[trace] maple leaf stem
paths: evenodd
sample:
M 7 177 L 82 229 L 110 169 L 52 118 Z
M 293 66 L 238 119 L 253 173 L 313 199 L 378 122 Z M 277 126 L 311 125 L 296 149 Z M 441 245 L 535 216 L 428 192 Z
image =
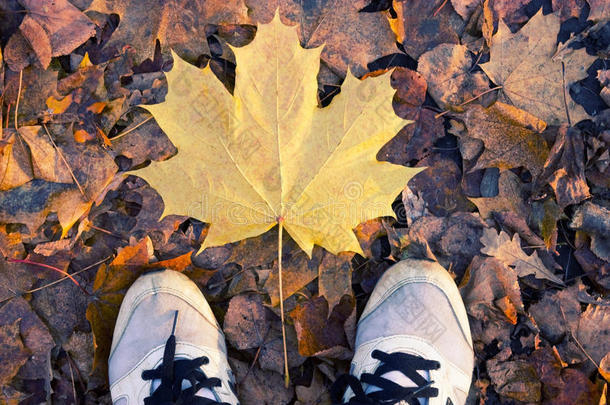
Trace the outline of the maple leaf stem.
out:
M 284 380 L 286 388 L 288 389 L 290 380 L 288 365 L 287 350 L 286 337 L 285 330 L 284 309 L 283 304 L 284 300 L 283 295 L 282 270 L 282 250 L 283 218 L 279 218 L 278 221 L 279 226 L 278 235 L 278 269 L 279 291 L 280 311 L 282 331 L 283 346 L 284 358 L 284 366 L 285 378 Z
M 14 125 L 16 131 L 18 128 L 18 114 L 20 97 L 22 88 L 23 70 L 20 70 L 18 92 L 16 102 L 14 117 Z
M 54 141 L 45 123 L 43 127 L 49 139 L 52 144 L 68 170 L 71 176 L 78 188 L 80 192 L 86 200 L 90 200 L 89 199 L 84 190 L 77 179 L 72 169 L 65 158 L 63 154 Z
M 491 88 L 481 93 L 476 96 L 469 99 L 459 104 L 458 107 L 462 107 L 467 104 L 468 104 L 489 93 L 493 91 L 498 90 L 503 88 L 503 86 L 497 86 L 492 88 Z M 436 115 L 435 116 L 436 120 L 437 119 L 446 114 L 450 112 L 450 110 L 446 110 Z

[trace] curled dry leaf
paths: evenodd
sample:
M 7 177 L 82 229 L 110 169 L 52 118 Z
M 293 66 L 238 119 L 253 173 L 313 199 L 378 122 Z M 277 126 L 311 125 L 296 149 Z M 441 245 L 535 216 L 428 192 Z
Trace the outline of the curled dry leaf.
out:
M 556 138 L 538 182 L 541 183 L 549 182 L 555 193 L 557 202 L 561 208 L 574 204 L 577 204 L 590 197 L 589 188 L 585 176 L 585 161 L 583 135 L 577 128 L 573 127 L 562 126 L 559 130 Z
M 482 253 L 497 258 L 507 265 L 512 266 L 520 278 L 532 274 L 538 278 L 545 278 L 558 284 L 563 285 L 563 281 L 549 270 L 545 266 L 538 256 L 536 252 L 529 256 L 521 249 L 520 238 L 518 234 L 514 234 L 512 240 L 506 232 L 502 231 L 498 234 L 493 228 L 485 228 L 481 237 L 481 242 L 484 246 L 481 250 Z
M 543 138 L 540 134 L 546 127 L 545 122 L 528 113 L 513 106 L 498 102 L 486 109 L 479 105 L 473 105 L 467 109 L 465 120 L 469 136 L 483 141 L 485 147 L 476 164 L 472 170 L 490 167 L 497 167 L 501 170 L 523 166 L 530 170 L 533 176 L 537 176 L 541 171 L 548 155 L 548 148 Z
M 513 325 L 517 323 L 517 314 L 524 312 L 517 276 L 514 270 L 498 259 L 489 257 L 476 256 L 472 261 L 460 291 L 469 314 L 481 322 L 496 321 L 508 321 Z

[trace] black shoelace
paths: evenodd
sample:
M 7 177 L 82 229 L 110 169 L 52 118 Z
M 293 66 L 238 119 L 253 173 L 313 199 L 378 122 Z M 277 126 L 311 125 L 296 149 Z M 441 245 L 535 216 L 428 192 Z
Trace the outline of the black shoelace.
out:
M 221 382 L 219 378 L 208 378 L 200 368 L 203 365 L 208 363 L 209 359 L 205 356 L 193 359 L 174 359 L 176 344 L 176 339 L 174 334 L 178 311 L 176 311 L 171 335 L 166 343 L 162 362 L 157 368 L 143 371 L 142 376 L 143 380 L 153 380 L 160 379 L 161 383 L 151 395 L 143 400 L 145 405 L 231 405 L 206 398 L 200 397 L 195 395 L 200 389 L 205 388 L 210 389 L 221 386 Z M 181 389 L 183 380 L 189 381 L 191 386 L 185 389 Z
M 440 365 L 438 361 L 427 360 L 421 357 L 405 353 L 388 353 L 378 350 L 373 350 L 372 357 L 381 361 L 374 373 L 363 373 L 359 379 L 352 375 L 341 375 L 332 386 L 330 391 L 333 404 L 342 404 L 342 398 L 348 385 L 355 394 L 345 405 L 390 405 L 405 401 L 410 405 L 420 405 L 418 398 L 429 398 L 438 396 L 438 389 L 431 386 L 435 381 L 429 382 L 416 371 L 419 370 L 425 371 L 438 369 Z M 380 376 L 391 371 L 400 371 L 418 386 L 412 387 L 404 387 Z M 380 390 L 366 394 L 364 389 L 363 384 L 373 385 L 381 389 Z

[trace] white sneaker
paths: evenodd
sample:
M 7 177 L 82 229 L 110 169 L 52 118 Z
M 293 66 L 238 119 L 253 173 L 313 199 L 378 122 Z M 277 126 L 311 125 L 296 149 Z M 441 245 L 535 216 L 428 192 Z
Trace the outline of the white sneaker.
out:
M 209 305 L 195 283 L 181 273 L 168 270 L 142 275 L 129 289 L 122 303 L 114 331 L 111 353 L 109 359 L 109 375 L 111 395 L 114 405 L 166 404 L 176 402 L 194 404 L 238 404 L 232 372 L 228 364 L 224 336 L 217 323 Z
M 399 262 L 386 271 L 377 284 L 358 323 L 355 354 L 351 366 L 350 374 L 338 378 L 331 392 L 335 401 L 347 404 L 364 404 L 463 405 L 468 394 L 474 365 L 474 355 L 471 336 L 466 311 L 456 284 L 447 271 L 436 262 L 409 259 Z

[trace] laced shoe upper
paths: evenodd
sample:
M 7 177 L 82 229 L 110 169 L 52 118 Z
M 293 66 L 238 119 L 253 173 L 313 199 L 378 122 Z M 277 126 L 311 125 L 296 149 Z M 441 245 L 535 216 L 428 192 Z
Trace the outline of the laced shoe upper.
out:
M 234 379 L 227 360 L 224 337 L 207 302 L 196 285 L 185 276 L 177 272 L 165 270 L 146 274 L 139 278 L 128 291 L 122 303 L 114 332 L 109 364 L 109 373 L 111 396 L 115 405 L 150 404 L 212 404 L 217 403 L 238 404 L 234 386 Z M 201 389 L 208 389 L 214 399 L 204 398 L 200 395 Z
M 449 399 L 453 405 L 463 405 L 469 390 L 474 363 L 474 356 L 466 312 L 457 287 L 447 271 L 435 262 L 416 260 L 404 260 L 389 268 L 378 282 L 359 320 L 356 341 L 356 348 L 350 371 L 351 377 L 360 383 L 368 402 L 362 402 L 364 397 L 354 389 L 355 382 L 349 385 L 343 398 L 344 403 L 355 404 L 411 404 L 446 405 Z M 398 371 L 401 378 L 391 378 L 391 371 Z M 429 378 L 422 378 L 423 370 Z M 371 384 L 378 388 L 370 390 Z

